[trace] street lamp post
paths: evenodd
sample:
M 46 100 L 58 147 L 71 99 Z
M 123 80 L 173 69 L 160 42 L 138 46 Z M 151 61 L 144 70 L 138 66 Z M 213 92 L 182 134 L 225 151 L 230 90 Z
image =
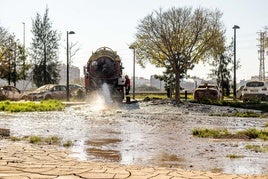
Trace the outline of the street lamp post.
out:
M 13 77 L 13 81 L 15 88 L 16 86 L 16 80 L 17 76 L 16 67 L 16 50 L 14 50 L 14 66 Z M 15 47 L 16 49 L 16 46 Z
M 235 25 L 233 26 L 234 32 L 234 73 L 233 88 L 233 99 L 236 100 L 236 29 L 240 29 L 241 28 L 237 25 Z
M 134 45 L 132 45 L 128 48 L 133 49 L 133 100 L 135 100 L 135 68 L 136 54 L 136 50 Z
M 25 59 L 26 61 L 25 52 L 25 48 L 26 50 L 25 43 L 25 22 L 22 22 L 23 26 L 23 70 L 25 67 Z M 23 80 L 27 80 L 26 79 L 25 70 L 24 69 Z M 23 82 L 23 88 L 24 86 L 24 81 Z
M 66 98 L 67 96 L 67 100 L 68 102 L 70 97 L 69 82 L 69 40 L 68 38 L 69 34 L 75 34 L 75 32 L 73 31 L 68 32 L 67 30 L 67 65 L 66 63 L 67 67 L 66 72 L 67 70 L 66 79 L 66 87 L 67 87 L 66 91 L 67 89 L 66 94 L 67 95 Z

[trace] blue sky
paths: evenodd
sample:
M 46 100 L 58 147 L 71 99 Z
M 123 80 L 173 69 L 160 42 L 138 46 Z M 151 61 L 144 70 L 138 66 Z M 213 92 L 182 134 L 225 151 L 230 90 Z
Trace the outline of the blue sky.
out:
M 171 7 L 201 7 L 213 9 L 218 8 L 223 14 L 223 22 L 226 29 L 226 38 L 229 43 L 233 36 L 233 25 L 238 25 L 241 27 L 237 31 L 237 58 L 240 62 L 241 68 L 237 70 L 237 80 L 248 79 L 252 76 L 259 74 L 258 46 L 258 36 L 257 32 L 263 31 L 264 27 L 268 26 L 268 9 L 268 0 L 170 0 L 80 0 L 4 0 L 0 0 L 0 26 L 7 28 L 10 33 L 14 33 L 19 40 L 23 41 L 23 26 L 22 22 L 25 22 L 26 43 L 26 47 L 30 47 L 31 37 L 32 20 L 36 17 L 37 12 L 43 15 L 47 6 L 49 9 L 49 16 L 53 24 L 53 29 L 57 29 L 62 35 L 60 53 L 60 61 L 66 62 L 66 31 L 75 31 L 76 34 L 69 36 L 69 42 L 77 42 L 80 49 L 74 59 L 74 65 L 82 68 L 86 63 L 92 52 L 98 48 L 103 46 L 107 46 L 118 52 L 122 59 L 125 68 L 124 73 L 132 76 L 133 53 L 128 47 L 134 40 L 134 36 L 136 32 L 136 28 L 140 20 L 153 11 L 162 8 L 165 10 Z M 136 65 L 136 76 L 149 78 L 150 75 L 157 74 L 161 74 L 161 69 L 152 68 L 149 64 L 145 70 Z M 202 78 L 206 78 L 211 67 L 203 64 L 199 64 L 188 74 L 198 76 Z M 266 59 L 266 70 L 268 68 Z

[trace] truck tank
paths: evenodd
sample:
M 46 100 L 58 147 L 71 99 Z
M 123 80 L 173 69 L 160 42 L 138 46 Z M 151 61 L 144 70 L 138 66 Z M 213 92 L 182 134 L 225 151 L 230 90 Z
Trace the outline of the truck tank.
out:
M 116 51 L 114 51 L 110 48 L 106 47 L 102 47 L 93 52 L 88 61 L 86 66 L 84 67 L 85 83 L 85 87 L 86 89 L 89 94 L 101 89 L 105 83 L 106 85 L 107 83 L 110 93 L 111 97 L 113 101 L 122 102 L 124 98 L 124 80 L 122 77 L 122 71 L 123 69 L 120 57 L 119 56 Z

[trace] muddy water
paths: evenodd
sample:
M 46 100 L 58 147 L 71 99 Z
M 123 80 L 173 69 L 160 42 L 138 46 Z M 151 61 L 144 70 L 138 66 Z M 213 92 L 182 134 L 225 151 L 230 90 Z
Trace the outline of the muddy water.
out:
M 214 108 L 210 106 L 200 106 L 186 105 L 182 107 L 175 107 L 169 104 L 154 104 L 145 102 L 119 106 L 110 105 L 110 106 L 93 105 L 89 104 L 85 105 L 67 107 L 65 111 L 59 112 L 10 113 L 0 113 L 0 128 L 10 128 L 12 136 L 26 136 L 35 135 L 47 137 L 48 136 L 58 136 L 64 141 L 71 140 L 74 145 L 70 148 L 74 153 L 71 155 L 81 160 L 86 160 L 106 162 L 118 162 L 122 164 L 128 164 L 171 167 L 178 167 L 196 170 L 207 170 L 227 173 L 246 174 L 264 174 L 268 173 L 267 162 L 268 164 L 268 153 L 258 153 L 244 149 L 247 144 L 268 145 L 268 142 L 260 140 L 218 140 L 197 138 L 190 135 L 193 128 L 225 128 L 232 131 L 236 131 L 251 128 L 258 128 L 263 129 L 268 119 L 250 118 L 240 118 L 212 117 L 207 114 L 212 113 L 228 112 L 230 108 Z M 239 155 L 243 155 L 243 158 L 231 159 L 225 156 L 230 154 Z

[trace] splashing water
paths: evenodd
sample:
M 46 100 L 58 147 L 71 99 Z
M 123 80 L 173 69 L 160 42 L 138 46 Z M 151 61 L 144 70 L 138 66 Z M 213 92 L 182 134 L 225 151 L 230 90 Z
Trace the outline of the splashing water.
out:
M 105 106 L 105 102 L 102 96 L 98 94 L 97 94 L 93 99 L 91 103 L 90 102 L 91 106 L 90 109 L 93 111 L 99 111 L 104 110 L 106 105 Z
M 105 102 L 105 103 L 109 105 L 110 103 L 111 105 L 113 101 L 112 100 L 110 92 L 109 85 L 106 83 L 105 82 L 102 86 L 102 94 L 104 98 Z
M 104 110 L 108 108 L 112 105 L 113 101 L 111 97 L 109 86 L 108 84 L 104 83 L 102 86 L 101 90 L 97 92 L 95 96 L 92 98 L 90 104 L 91 102 L 91 110 L 94 111 L 100 111 Z

